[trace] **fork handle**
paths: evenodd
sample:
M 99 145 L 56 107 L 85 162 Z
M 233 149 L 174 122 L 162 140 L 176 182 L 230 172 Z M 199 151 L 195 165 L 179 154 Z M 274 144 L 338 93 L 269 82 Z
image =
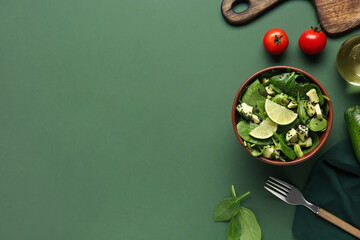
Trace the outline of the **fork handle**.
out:
M 360 239 L 360 230 L 351 225 L 337 217 L 332 214 L 321 208 L 320 208 L 318 212 L 318 215 L 328 221 L 342 229 L 347 232 L 359 239 Z

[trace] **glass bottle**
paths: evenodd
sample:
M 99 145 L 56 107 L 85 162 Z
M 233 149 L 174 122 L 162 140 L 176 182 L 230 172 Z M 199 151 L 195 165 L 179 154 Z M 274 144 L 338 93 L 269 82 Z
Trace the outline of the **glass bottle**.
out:
M 360 86 L 360 35 L 358 35 L 350 38 L 345 41 L 340 48 L 338 53 L 336 62 L 338 71 L 339 73 L 345 80 L 354 85 Z

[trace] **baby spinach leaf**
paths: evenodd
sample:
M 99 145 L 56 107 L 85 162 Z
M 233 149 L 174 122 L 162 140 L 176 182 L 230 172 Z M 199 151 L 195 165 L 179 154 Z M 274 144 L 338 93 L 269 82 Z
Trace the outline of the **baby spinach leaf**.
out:
M 259 76 L 259 79 L 267 78 L 271 78 L 272 76 L 279 75 L 286 72 L 291 72 L 291 70 L 289 69 L 274 69 L 267 71 Z
M 260 240 L 261 238 L 261 229 L 253 212 L 249 209 L 244 207 L 240 207 L 240 211 L 239 212 L 233 219 L 235 219 L 233 223 L 234 226 L 238 226 L 240 224 L 241 227 L 240 238 L 235 238 L 238 237 L 239 231 L 233 231 L 235 230 L 230 231 L 230 233 L 232 233 L 235 235 L 230 235 L 230 239 L 251 240 Z M 229 231 L 228 232 L 228 239 L 229 239 Z
M 251 152 L 252 156 L 256 157 L 261 156 L 264 152 L 264 147 L 261 151 L 258 150 L 254 150 Z
M 243 140 L 259 145 L 267 145 L 271 143 L 272 142 L 271 139 L 256 139 L 249 135 L 250 132 L 258 126 L 259 125 L 245 120 L 241 120 L 237 125 L 237 131 L 239 135 Z
M 270 82 L 277 88 L 286 93 L 290 93 L 293 89 L 296 89 L 297 85 L 296 81 L 295 80 L 296 76 L 295 72 L 291 72 L 293 73 L 285 73 L 278 75 L 276 75 L 270 78 Z
M 263 85 L 258 81 L 260 80 L 255 80 L 246 90 L 244 94 L 242 96 L 241 101 L 253 107 L 256 114 L 260 116 L 261 119 L 265 119 L 266 115 L 265 110 L 265 103 L 267 94 L 265 89 Z
M 277 133 L 281 135 L 285 135 L 287 132 L 293 128 L 296 128 L 297 126 L 300 122 L 299 118 L 297 118 L 294 122 L 288 125 L 279 125 L 278 128 Z
M 214 220 L 217 221 L 225 221 L 230 220 L 227 235 L 227 240 L 261 240 L 261 230 L 254 213 L 250 210 L 241 206 L 240 205 L 240 200 L 249 194 L 251 192 L 248 192 L 239 197 L 236 196 L 235 190 L 233 184 L 231 188 L 232 193 L 232 197 L 223 200 L 219 203 L 215 209 L 214 214 Z M 234 204 L 238 205 L 237 211 L 235 212 Z M 216 216 L 222 216 L 219 220 Z M 226 212 L 225 217 L 224 212 Z
M 292 160 L 294 160 L 296 157 L 296 155 L 293 149 L 288 146 L 285 142 L 283 138 L 276 133 L 274 133 L 274 136 L 278 139 L 279 143 L 280 150 L 281 150 L 284 154 L 285 155 Z
M 229 224 L 227 234 L 227 240 L 239 240 L 241 236 L 242 232 L 241 223 L 239 217 L 237 217 L 238 213 L 235 217 L 232 218 Z
M 314 89 L 315 89 L 319 98 L 320 104 L 321 105 L 325 104 L 324 103 L 324 96 L 320 88 L 316 85 L 312 83 L 307 83 L 309 84 L 300 84 L 297 86 L 297 90 L 300 94 L 301 97 L 306 98 L 307 98 L 306 94 L 309 90 Z
M 213 215 L 213 218 L 215 222 L 224 221 L 228 221 L 234 216 L 237 214 L 240 208 L 240 205 L 239 205 L 237 200 L 232 197 L 228 197 L 230 198 L 226 198 L 220 201 L 215 208 Z
M 272 84 L 269 85 L 271 88 L 272 89 L 277 93 L 281 93 L 283 92 Z
M 305 125 L 307 124 L 309 117 L 306 112 L 305 105 L 305 100 L 300 100 L 298 104 L 298 107 L 297 112 L 301 123 Z
M 313 138 L 312 139 L 312 146 L 308 148 L 303 149 L 302 151 L 304 154 L 308 153 L 314 149 L 319 143 L 319 136 L 314 132 L 310 131 L 309 133 L 309 137 Z
M 323 118 L 323 119 L 320 120 L 316 118 L 312 118 L 309 123 L 308 125 L 309 129 L 315 132 L 317 132 L 325 130 L 327 126 L 327 120 Z
M 323 114 L 323 116 L 326 120 L 328 118 L 329 108 L 329 106 L 327 102 L 325 102 L 323 108 L 323 112 L 322 110 Z

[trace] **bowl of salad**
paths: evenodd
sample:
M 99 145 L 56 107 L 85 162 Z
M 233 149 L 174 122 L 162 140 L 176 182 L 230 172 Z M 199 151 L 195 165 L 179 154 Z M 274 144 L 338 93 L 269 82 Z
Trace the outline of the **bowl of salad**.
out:
M 331 130 L 333 118 L 333 111 L 331 102 L 328 94 L 325 89 L 318 80 L 303 70 L 297 68 L 286 66 L 274 66 L 262 70 L 254 74 L 245 81 L 238 91 L 235 98 L 232 109 L 232 122 L 235 133 L 238 139 L 248 152 L 253 156 L 264 162 L 276 165 L 290 165 L 300 163 L 313 156 L 324 144 Z

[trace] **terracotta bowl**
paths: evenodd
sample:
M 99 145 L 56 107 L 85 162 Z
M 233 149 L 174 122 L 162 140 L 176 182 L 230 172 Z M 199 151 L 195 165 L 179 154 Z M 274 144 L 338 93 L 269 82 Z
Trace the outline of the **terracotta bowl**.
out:
M 244 142 L 237 132 L 236 126 L 239 121 L 239 115 L 236 108 L 240 94 L 245 88 L 246 86 L 250 84 L 257 79 L 257 77 L 266 72 L 270 70 L 279 69 L 289 69 L 293 71 L 301 73 L 318 86 L 319 86 L 323 93 L 325 95 L 330 98 L 327 92 L 320 82 L 308 73 L 300 69 L 294 67 L 286 66 L 273 66 L 275 67 L 270 67 L 259 71 L 248 78 L 242 85 L 238 91 L 235 97 L 232 108 L 232 123 L 235 134 L 238 139 L 245 149 L 251 154 L 251 150 L 243 144 Z M 320 134 L 319 139 L 319 144 L 310 152 L 304 155 L 300 158 L 296 158 L 295 160 L 283 162 L 279 160 L 273 160 L 262 157 L 255 157 L 258 159 L 266 163 L 283 166 L 295 164 L 302 162 L 310 158 L 317 153 L 324 144 L 328 137 L 330 133 L 332 125 L 333 119 L 333 110 L 331 101 L 326 100 L 329 106 L 329 111 L 327 120 L 328 124 L 326 131 Z

